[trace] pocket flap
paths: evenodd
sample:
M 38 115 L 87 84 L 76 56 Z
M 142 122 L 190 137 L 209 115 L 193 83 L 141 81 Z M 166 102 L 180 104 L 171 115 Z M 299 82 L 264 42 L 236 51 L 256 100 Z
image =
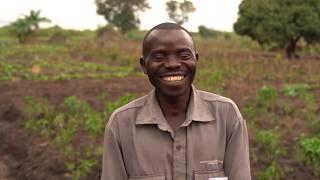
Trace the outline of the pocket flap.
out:
M 222 177 L 226 176 L 225 175 L 223 170 L 221 169 L 222 170 L 208 171 L 196 171 L 194 172 L 195 178 L 195 180 L 209 180 L 209 178 Z
M 136 176 L 134 177 L 129 177 L 129 180 L 165 180 L 165 176 Z

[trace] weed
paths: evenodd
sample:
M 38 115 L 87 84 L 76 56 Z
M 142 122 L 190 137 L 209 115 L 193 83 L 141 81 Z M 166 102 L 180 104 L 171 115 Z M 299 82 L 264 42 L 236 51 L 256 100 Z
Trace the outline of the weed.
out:
M 292 97 L 301 96 L 299 97 L 303 98 L 307 105 L 310 110 L 315 110 L 317 107 L 316 101 L 314 96 L 309 92 L 311 88 L 308 84 L 287 84 L 283 87 L 283 91 L 285 95 Z
M 109 117 L 113 111 L 119 107 L 124 105 L 128 103 L 134 99 L 135 97 L 135 95 L 131 93 L 127 93 L 124 95 L 119 97 L 116 101 L 112 102 L 108 102 L 106 105 L 106 107 L 104 113 L 104 117 L 107 119 L 109 119 Z
M 279 138 L 275 132 L 267 130 L 260 130 L 256 132 L 255 140 L 257 144 L 257 148 L 263 150 L 266 154 L 269 160 L 274 160 L 281 155 L 287 154 L 286 153 L 284 148 L 280 146 L 279 139 Z
M 311 138 L 307 138 L 303 135 L 299 137 L 299 140 L 297 144 L 295 154 L 297 159 L 307 164 L 312 166 L 314 174 L 317 176 L 320 176 L 320 136 L 316 136 Z
M 272 87 L 266 86 L 264 86 L 258 90 L 256 96 L 256 98 L 257 102 L 261 104 L 262 105 L 267 105 L 267 106 L 276 101 L 278 97 L 278 94 L 276 89 Z
M 264 171 L 258 173 L 258 180 L 280 180 L 282 175 L 283 175 L 283 174 L 282 170 L 280 166 L 276 161 L 272 161 L 271 165 L 267 167 Z

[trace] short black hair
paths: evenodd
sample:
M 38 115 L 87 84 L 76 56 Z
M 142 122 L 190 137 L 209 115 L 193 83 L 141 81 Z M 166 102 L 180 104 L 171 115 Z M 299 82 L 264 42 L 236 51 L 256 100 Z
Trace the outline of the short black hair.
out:
M 191 33 L 183 27 L 175 23 L 167 22 L 163 23 L 162 23 L 155 26 L 148 31 L 145 35 L 143 41 L 142 48 L 142 52 L 143 56 L 145 55 L 146 43 L 148 37 L 151 32 L 155 30 L 182 30 L 184 31 L 191 37 L 194 48 L 195 51 L 196 49 L 196 48 L 194 40 Z

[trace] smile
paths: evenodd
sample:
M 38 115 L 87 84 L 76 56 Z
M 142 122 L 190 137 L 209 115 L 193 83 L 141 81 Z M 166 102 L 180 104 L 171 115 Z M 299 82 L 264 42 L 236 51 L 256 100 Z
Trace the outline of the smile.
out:
M 184 79 L 186 77 L 183 75 L 173 75 L 169 76 L 163 76 L 162 79 L 169 82 L 180 81 Z

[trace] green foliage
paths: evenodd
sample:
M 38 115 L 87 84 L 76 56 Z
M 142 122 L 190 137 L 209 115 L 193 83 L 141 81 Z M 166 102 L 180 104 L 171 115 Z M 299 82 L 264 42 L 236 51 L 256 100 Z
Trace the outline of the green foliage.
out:
M 196 9 L 191 1 L 187 0 L 183 0 L 182 2 L 178 2 L 177 0 L 170 0 L 166 2 L 166 10 L 169 16 L 169 18 L 178 24 L 181 25 L 183 24 L 189 20 L 189 14 L 194 12 Z
M 68 113 L 67 116 L 69 117 L 70 121 L 70 122 L 74 122 L 76 124 L 80 124 L 80 128 L 81 127 L 86 130 L 91 137 L 95 138 L 100 134 L 103 127 L 101 114 L 93 110 L 89 104 L 85 101 L 79 99 L 74 96 L 69 96 L 71 97 L 66 98 L 64 102 L 64 107 Z M 73 129 L 77 128 L 76 127 L 75 125 L 72 129 Z
M 288 96 L 294 97 L 296 96 L 300 96 L 305 101 L 308 106 L 310 110 L 315 110 L 317 107 L 316 100 L 315 98 L 310 92 L 311 87 L 307 84 L 286 84 L 285 86 L 284 84 L 283 90 L 284 94 Z
M 284 94 L 288 96 L 294 97 L 305 93 L 310 89 L 310 86 L 307 84 L 286 84 L 285 86 L 284 84 L 283 90 Z
M 114 27 L 112 24 L 108 24 L 104 26 L 102 26 L 97 28 L 96 33 L 97 37 L 98 37 L 102 36 L 104 32 L 109 31 L 114 31 L 115 28 Z
M 256 147 L 266 153 L 268 159 L 272 160 L 276 160 L 280 155 L 284 155 L 285 154 L 285 150 L 280 146 L 279 139 L 278 135 L 275 132 L 267 130 L 261 130 L 257 131 L 255 138 L 257 145 Z
M 29 15 L 24 15 L 24 18 L 20 18 L 15 21 L 16 22 L 11 23 L 11 32 L 18 38 L 19 42 L 23 42 L 34 33 L 39 29 L 39 24 L 42 22 L 50 22 L 50 20 L 44 17 L 40 17 L 40 10 L 37 11 L 31 10 Z
M 211 37 L 209 38 L 214 38 L 218 36 L 218 31 L 215 31 L 217 30 L 207 28 L 206 26 L 201 25 L 198 27 L 198 31 L 201 37 L 206 38 Z
M 100 15 L 104 16 L 104 17 L 108 22 L 108 23 L 113 25 L 118 28 L 124 33 L 137 28 L 139 23 L 140 23 L 137 13 L 139 11 L 144 10 L 149 7 L 148 2 L 145 0 L 135 0 L 131 1 L 123 0 L 95 0 L 97 7 L 97 13 Z
M 111 115 L 114 110 L 128 103 L 134 99 L 135 97 L 135 95 L 131 93 L 127 93 L 124 95 L 119 97 L 116 101 L 112 102 L 107 102 L 106 107 L 104 113 L 105 118 L 108 119 L 110 115 Z
M 316 176 L 320 176 L 320 136 L 316 136 L 311 138 L 307 138 L 302 135 L 302 136 L 299 137 L 299 140 L 297 144 L 296 151 L 296 155 L 297 159 L 313 167 L 313 171 Z
M 258 173 L 258 180 L 280 180 L 282 175 L 283 175 L 283 173 L 279 164 L 275 161 L 273 161 L 270 166 L 269 166 L 263 171 Z
M 8 80 L 15 76 L 21 69 L 22 68 L 21 65 L 9 63 L 4 62 L 0 61 L 0 80 Z
M 60 149 L 67 159 L 66 165 L 72 179 L 78 179 L 85 176 L 86 174 L 90 172 L 91 168 L 96 162 L 97 154 L 95 154 L 93 148 L 95 145 L 96 138 L 100 135 L 103 129 L 102 118 L 102 114 L 93 110 L 88 103 L 73 96 L 70 96 L 64 100 L 63 104 L 59 107 L 55 107 L 49 104 L 48 100 L 44 99 L 37 100 L 32 97 L 26 97 L 27 115 L 27 120 L 25 124 L 25 128 L 34 131 L 40 130 L 41 135 L 48 140 L 50 140 Z M 72 145 L 75 135 L 80 128 L 85 129 L 90 140 L 86 145 L 85 154 L 81 155 L 75 151 Z
M 134 99 L 135 95 L 130 93 L 121 96 L 114 102 L 111 101 L 107 103 L 105 112 L 97 112 L 85 101 L 81 100 L 74 96 L 71 96 L 64 99 L 63 103 L 56 106 L 51 105 L 47 99 L 36 99 L 33 97 L 26 97 L 26 109 L 27 115 L 25 124 L 25 128 L 34 131 L 39 131 L 42 136 L 53 143 L 65 156 L 67 160 L 65 164 L 71 178 L 75 180 L 85 177 L 90 171 L 97 161 L 95 160 L 100 157 L 102 152 L 98 151 L 100 147 L 96 147 L 96 140 L 103 131 L 105 123 L 102 118 L 108 119 L 112 112 L 117 108 L 125 104 Z M 82 130 L 85 130 L 85 135 L 87 140 L 85 149 L 76 151 L 73 146 L 73 142 L 77 133 Z M 105 93 L 100 96 L 100 100 L 105 101 L 107 97 Z
M 277 90 L 275 88 L 267 86 L 264 86 L 258 90 L 256 95 L 256 99 L 258 103 L 270 105 L 270 103 L 276 102 L 274 101 L 277 100 L 278 96 Z
M 320 1 L 316 0 L 302 1 L 304 0 L 297 0 L 293 1 L 289 0 L 243 0 L 239 7 L 239 17 L 237 21 L 234 25 L 235 32 L 241 35 L 246 35 L 257 41 L 262 45 L 269 44 L 273 44 L 279 47 L 283 47 L 287 49 L 287 54 L 290 59 L 292 55 L 295 55 L 295 51 L 298 41 L 303 38 L 308 43 L 312 43 L 320 41 L 320 18 Z

